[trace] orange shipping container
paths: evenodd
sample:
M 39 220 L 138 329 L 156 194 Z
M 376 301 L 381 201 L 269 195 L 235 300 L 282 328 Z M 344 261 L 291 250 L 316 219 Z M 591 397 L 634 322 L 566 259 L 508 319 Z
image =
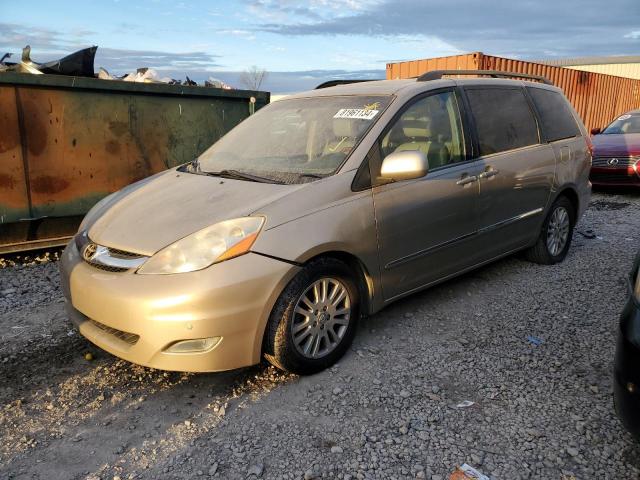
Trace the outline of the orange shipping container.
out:
M 411 78 L 433 70 L 496 70 L 545 76 L 564 91 L 588 129 L 605 126 L 617 116 L 629 110 L 640 108 L 640 80 L 582 71 L 518 60 L 486 55 L 481 52 L 467 54 L 386 64 L 386 79 L 398 79 Z

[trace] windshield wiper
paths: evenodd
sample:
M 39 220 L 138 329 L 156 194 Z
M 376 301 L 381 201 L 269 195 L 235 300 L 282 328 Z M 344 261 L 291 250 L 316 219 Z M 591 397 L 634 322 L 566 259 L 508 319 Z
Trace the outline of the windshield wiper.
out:
M 209 172 L 201 171 L 202 174 L 212 176 L 216 176 L 226 178 L 234 179 L 245 180 L 262 183 L 273 183 L 280 184 L 284 183 L 270 178 L 264 177 L 259 176 L 231 169 L 224 169 L 217 172 Z
M 298 173 L 297 175 L 300 177 L 316 178 L 317 179 L 323 178 L 326 176 L 312 173 Z

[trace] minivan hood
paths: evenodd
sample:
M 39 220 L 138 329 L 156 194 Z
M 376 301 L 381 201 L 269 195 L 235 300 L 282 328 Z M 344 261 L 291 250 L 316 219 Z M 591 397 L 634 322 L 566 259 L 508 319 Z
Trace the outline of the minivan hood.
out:
M 190 234 L 220 221 L 245 216 L 282 197 L 305 186 L 307 184 L 286 185 L 252 182 L 193 174 L 169 170 L 153 179 L 127 191 L 123 196 L 115 195 L 113 204 L 109 205 L 89 228 L 88 235 L 93 242 L 113 248 L 145 255 L 152 255 L 164 247 Z
M 594 156 L 631 156 L 640 155 L 640 134 L 636 133 L 629 134 L 601 134 L 593 136 L 592 140 L 594 147 Z

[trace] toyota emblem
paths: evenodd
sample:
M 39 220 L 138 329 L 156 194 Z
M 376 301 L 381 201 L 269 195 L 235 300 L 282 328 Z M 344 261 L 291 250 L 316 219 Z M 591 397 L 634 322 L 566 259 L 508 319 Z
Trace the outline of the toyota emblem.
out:
M 609 159 L 608 162 L 607 162 L 609 166 L 614 166 L 618 165 L 619 161 L 617 158 L 613 158 Z
M 99 246 L 94 243 L 89 243 L 85 248 L 82 253 L 83 257 L 86 261 L 90 261 L 93 258 L 97 251 L 98 247 Z

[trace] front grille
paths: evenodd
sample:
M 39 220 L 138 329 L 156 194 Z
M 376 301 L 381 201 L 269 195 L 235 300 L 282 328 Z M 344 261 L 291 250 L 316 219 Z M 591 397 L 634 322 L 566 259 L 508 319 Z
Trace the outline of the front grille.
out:
M 92 242 L 84 246 L 81 251 L 82 257 L 85 262 L 93 267 L 104 271 L 117 273 L 124 272 L 138 268 L 148 257 L 139 254 L 108 247 L 98 245 Z
M 130 345 L 135 345 L 139 339 L 139 335 L 122 331 L 109 327 L 98 322 L 92 319 L 89 319 L 92 324 L 104 332 L 117 338 L 121 340 Z
M 111 257 L 120 258 L 138 258 L 142 257 L 142 255 L 131 252 L 116 249 L 109 247 L 108 250 Z
M 597 156 L 592 159 L 592 167 L 603 168 L 626 168 L 635 164 L 639 159 L 639 158 L 624 156 L 619 157 L 605 156 Z M 617 159 L 617 163 L 614 165 L 609 164 L 613 159 Z
M 119 267 L 105 265 L 98 263 L 85 260 L 85 262 L 93 267 L 104 271 L 113 272 L 125 272 L 129 270 L 130 269 Z
M 609 183 L 632 184 L 640 184 L 640 177 L 634 174 L 630 175 L 625 173 L 593 173 L 593 171 L 590 175 L 591 182 L 602 183 Z

